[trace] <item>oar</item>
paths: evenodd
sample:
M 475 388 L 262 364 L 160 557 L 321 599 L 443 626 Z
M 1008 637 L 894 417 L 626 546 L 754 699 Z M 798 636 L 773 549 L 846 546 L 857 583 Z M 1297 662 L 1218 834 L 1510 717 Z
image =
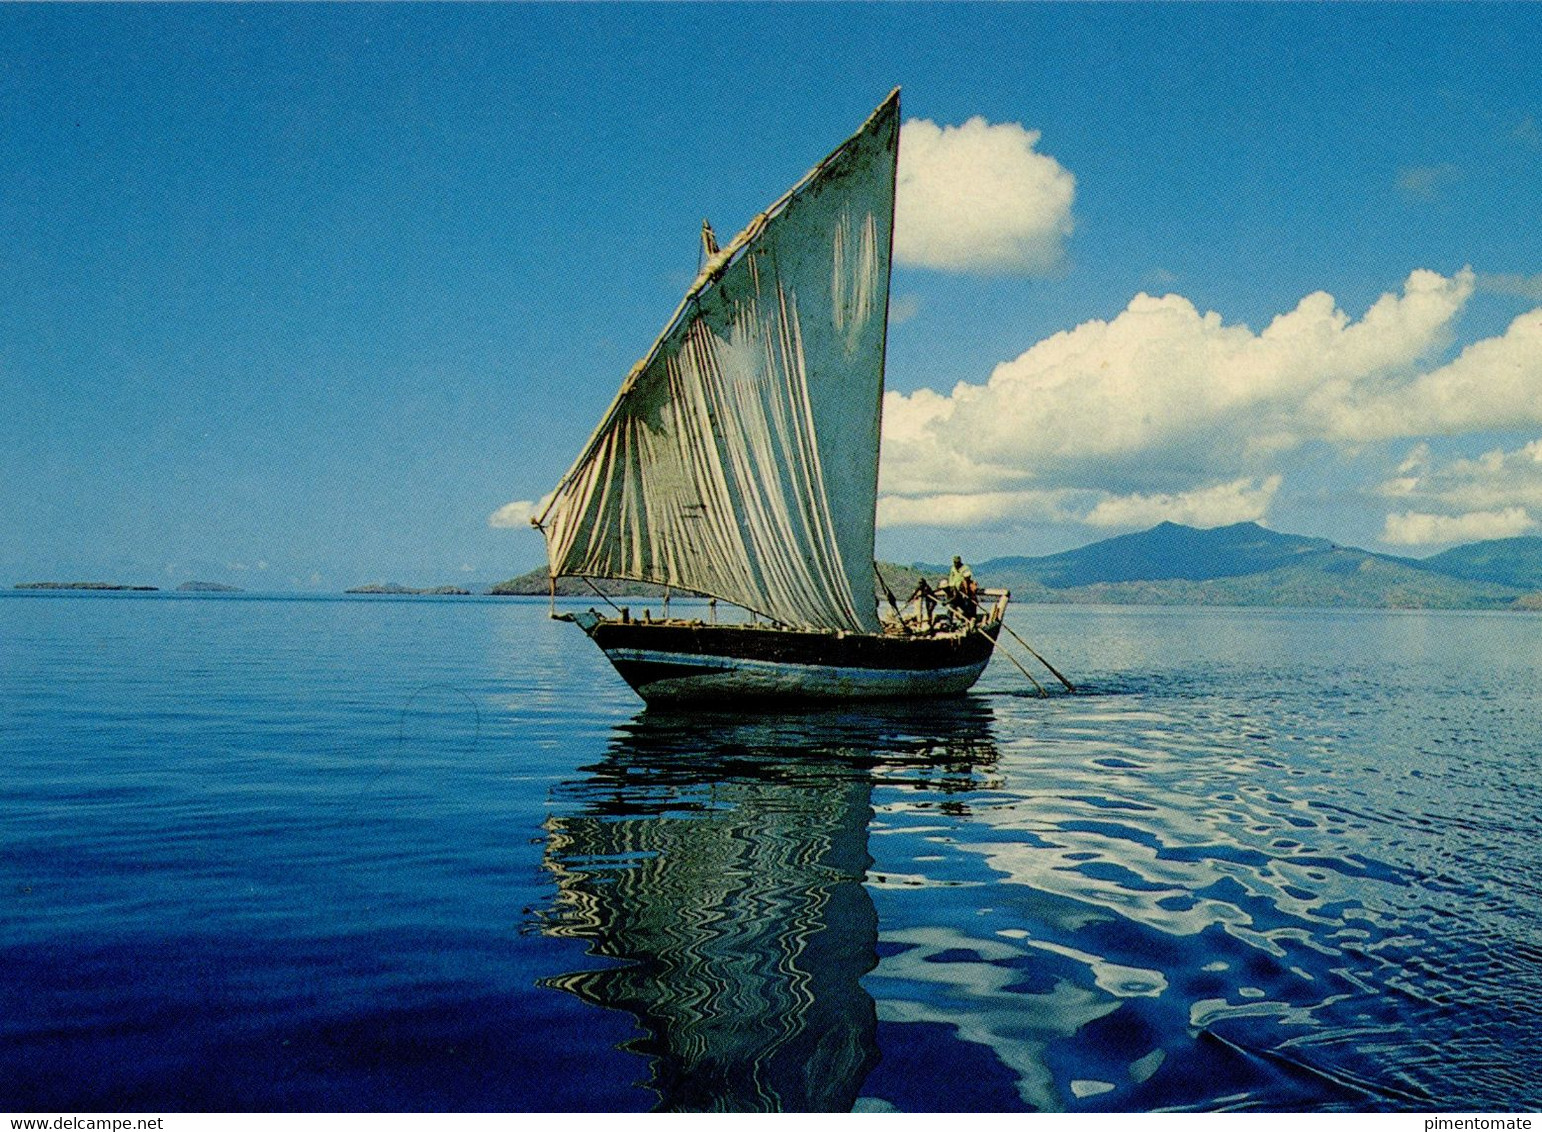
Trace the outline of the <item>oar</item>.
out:
M 1074 693 L 1076 689 L 1069 680 L 1051 665 L 1048 661 L 1029 645 L 1003 621 L 1001 626 L 1021 645 L 1053 674 L 1065 687 L 1069 691 Z
M 1000 647 L 1001 655 L 1006 656 L 1009 661 L 1014 664 L 1033 685 L 1041 697 L 1048 697 L 1048 693 L 1026 668 L 1014 658 L 1006 648 Z M 999 642 L 977 627 L 973 630 L 989 641 L 995 646 L 999 646 Z

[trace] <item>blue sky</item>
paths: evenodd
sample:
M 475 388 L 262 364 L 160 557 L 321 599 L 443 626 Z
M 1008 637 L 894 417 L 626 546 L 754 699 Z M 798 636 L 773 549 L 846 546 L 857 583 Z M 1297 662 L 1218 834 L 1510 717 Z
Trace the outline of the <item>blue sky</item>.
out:
M 169 583 L 200 576 L 266 589 L 505 578 L 542 560 L 535 535 L 488 522 L 505 503 L 538 500 L 556 481 L 695 273 L 700 217 L 730 234 L 857 126 L 892 86 L 903 86 L 908 154 L 934 130 L 939 224 L 895 272 L 880 555 L 904 560 L 1056 551 L 1169 517 L 1202 525 L 1253 517 L 1273 527 L 1416 556 L 1476 538 L 1537 532 L 1542 516 L 1542 329 L 1542 123 L 1542 8 L 1528 5 L 917 5 L 0 6 L 0 580 L 91 577 Z M 984 265 L 956 244 L 974 164 L 999 158 L 1029 181 L 1007 223 L 1038 224 L 1034 256 Z M 1055 201 L 1034 194 L 1052 182 L 1075 190 Z

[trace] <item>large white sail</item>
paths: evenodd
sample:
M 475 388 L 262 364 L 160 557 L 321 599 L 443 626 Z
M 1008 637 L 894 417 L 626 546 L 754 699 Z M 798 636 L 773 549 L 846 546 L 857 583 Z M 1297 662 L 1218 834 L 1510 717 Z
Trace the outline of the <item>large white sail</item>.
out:
M 722 598 L 792 626 L 871 632 L 879 628 L 873 596 L 874 520 L 899 117 L 897 90 L 852 137 L 711 260 L 650 352 L 634 367 L 607 414 L 537 520 L 546 536 L 552 575 L 577 575 L 658 582 Z

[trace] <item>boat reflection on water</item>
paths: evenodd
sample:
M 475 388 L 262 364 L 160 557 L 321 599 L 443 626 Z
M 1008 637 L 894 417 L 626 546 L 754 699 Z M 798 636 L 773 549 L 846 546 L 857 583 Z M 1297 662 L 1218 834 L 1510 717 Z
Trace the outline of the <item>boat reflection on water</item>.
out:
M 545 862 L 559 890 L 544 922 L 547 933 L 585 940 L 591 953 L 620 963 L 548 979 L 546 984 L 635 1017 L 644 1034 L 627 1047 L 648 1057 L 659 1110 L 840 1111 L 851 1109 L 877 1057 L 875 1004 L 860 981 L 877 963 L 877 916 L 865 886 L 872 785 L 900 777 L 920 788 L 952 792 L 978 789 L 995 760 L 990 711 L 981 700 L 965 700 L 753 719 L 647 711 L 618 729 L 604 760 L 557 792 L 569 813 L 549 820 Z

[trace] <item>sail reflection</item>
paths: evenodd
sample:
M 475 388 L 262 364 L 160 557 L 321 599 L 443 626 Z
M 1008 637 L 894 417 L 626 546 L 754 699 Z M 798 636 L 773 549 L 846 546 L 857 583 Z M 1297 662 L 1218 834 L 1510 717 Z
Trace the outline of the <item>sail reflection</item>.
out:
M 865 885 L 872 784 L 898 775 L 930 791 L 977 789 L 995 758 L 989 709 L 979 700 L 733 721 L 717 715 L 644 713 L 618 730 L 603 761 L 557 792 L 570 813 L 549 820 L 545 862 L 559 889 L 544 930 L 588 942 L 589 952 L 620 963 L 546 980 L 590 1003 L 631 1013 L 644 1033 L 627 1047 L 651 1059 L 651 1087 L 662 1110 L 849 1111 L 877 1058 L 875 1005 L 860 979 L 877 964 L 877 918 Z

